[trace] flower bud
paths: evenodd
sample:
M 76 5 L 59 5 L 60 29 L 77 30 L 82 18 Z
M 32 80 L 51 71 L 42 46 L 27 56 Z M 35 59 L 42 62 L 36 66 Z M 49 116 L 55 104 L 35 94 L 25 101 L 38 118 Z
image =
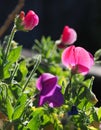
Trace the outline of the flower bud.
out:
M 11 47 L 12 49 L 17 47 L 18 43 L 16 41 L 12 40 L 11 43 Z
M 62 33 L 60 40 L 58 40 L 58 43 L 56 40 L 56 44 L 57 44 L 59 48 L 64 48 L 68 45 L 70 45 L 74 43 L 75 42 L 77 38 L 77 34 L 75 30 L 74 29 L 69 27 L 70 26 L 65 26 Z
M 89 101 L 93 104 L 96 104 L 98 101 L 98 99 L 97 99 L 95 94 L 89 89 L 86 89 L 86 96 Z
M 34 27 L 38 25 L 39 21 L 39 17 L 38 16 L 34 11 L 31 10 L 25 15 L 24 11 L 21 11 L 19 15 L 16 17 L 15 22 L 16 28 L 17 30 L 28 31 L 32 30 Z

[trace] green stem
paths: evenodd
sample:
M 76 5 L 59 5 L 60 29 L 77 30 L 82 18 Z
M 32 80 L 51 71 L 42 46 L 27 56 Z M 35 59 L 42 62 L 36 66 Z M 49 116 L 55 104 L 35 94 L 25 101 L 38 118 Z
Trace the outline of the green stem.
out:
M 39 55 L 36 60 L 36 62 L 33 69 L 32 70 L 28 78 L 25 83 L 23 88 L 22 91 L 23 92 L 27 86 L 31 78 L 37 69 L 41 61 L 41 56 Z
M 72 99 L 73 95 L 72 88 L 72 79 L 73 75 L 70 69 L 70 74 L 68 86 L 67 84 L 64 95 L 66 100 L 67 100 L 67 101 Z
M 19 66 L 17 62 L 15 66 L 15 67 L 11 76 L 10 81 L 12 81 L 18 69 L 18 65 Z
M 11 32 L 10 36 L 8 40 L 7 46 L 5 54 L 4 61 L 5 62 L 10 51 L 11 47 L 11 43 L 14 37 L 16 31 L 16 27 L 14 26 Z

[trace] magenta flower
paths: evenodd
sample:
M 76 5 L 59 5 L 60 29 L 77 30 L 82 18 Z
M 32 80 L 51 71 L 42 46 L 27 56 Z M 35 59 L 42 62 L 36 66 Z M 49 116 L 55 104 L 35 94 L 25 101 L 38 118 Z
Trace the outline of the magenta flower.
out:
M 71 72 L 78 73 L 82 73 L 84 75 L 88 73 L 91 67 L 94 63 L 94 59 L 91 53 L 90 53 L 83 48 L 81 47 L 76 47 L 73 45 L 69 47 L 64 50 L 62 54 L 62 61 L 63 65 L 64 65 L 70 69 L 73 71 Z
M 36 26 L 38 25 L 39 21 L 39 17 L 38 16 L 34 11 L 30 10 L 26 15 L 26 17 L 24 11 L 21 11 L 19 16 L 18 17 L 16 21 L 16 26 L 18 30 L 22 30 L 27 31 L 31 30 Z
M 49 73 L 45 73 L 41 75 L 38 79 L 36 83 L 36 86 L 39 91 L 40 91 L 39 100 L 39 106 L 41 106 L 46 103 L 48 103 L 50 107 L 60 107 L 63 103 L 64 101 L 63 96 L 61 92 L 61 88 L 57 83 L 57 79 L 58 81 L 57 77 Z
M 62 33 L 60 41 L 60 44 L 58 46 L 59 48 L 63 48 L 67 46 L 68 45 L 70 45 L 74 43 L 77 39 L 77 35 L 76 31 L 72 28 L 68 27 L 70 26 L 65 26 Z

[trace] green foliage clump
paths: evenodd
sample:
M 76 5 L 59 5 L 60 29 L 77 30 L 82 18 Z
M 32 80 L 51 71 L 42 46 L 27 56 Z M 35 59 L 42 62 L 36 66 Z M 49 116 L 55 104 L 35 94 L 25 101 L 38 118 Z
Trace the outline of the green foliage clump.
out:
M 61 63 L 61 56 L 62 50 L 58 48 L 53 40 L 49 37 L 42 37 L 41 41 L 35 40 L 35 43 L 32 49 L 33 53 L 33 56 L 29 58 L 22 56 L 22 46 L 20 46 L 13 41 L 13 36 L 16 30 L 13 30 L 10 36 L 9 36 L 4 39 L 5 47 L 4 44 L 0 46 L 0 129 L 3 130 L 96 130 L 101 129 L 101 107 L 96 107 L 96 104 L 98 101 L 95 95 L 92 90 L 93 85 L 94 77 L 87 78 L 80 74 L 73 74 L 70 70 L 63 67 Z M 39 108 L 38 103 L 39 92 L 36 88 L 36 81 L 39 75 L 46 72 L 51 73 L 57 76 L 59 80 L 59 84 L 61 87 L 61 91 L 64 96 L 64 103 L 61 107 L 55 108 L 50 108 L 47 103 L 40 107 Z M 95 60 L 96 62 L 99 58 L 101 54 L 99 50 L 95 55 Z

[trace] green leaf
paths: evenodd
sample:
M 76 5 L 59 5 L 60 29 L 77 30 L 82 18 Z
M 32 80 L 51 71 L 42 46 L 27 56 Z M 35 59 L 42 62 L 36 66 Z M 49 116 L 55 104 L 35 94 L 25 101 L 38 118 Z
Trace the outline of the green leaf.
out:
M 25 104 L 20 104 L 22 105 L 17 106 L 14 111 L 14 113 L 12 119 L 15 120 L 19 119 L 23 112 L 25 107 Z
M 24 60 L 20 62 L 19 65 L 19 69 L 18 69 L 16 77 L 15 76 L 16 81 L 21 82 L 23 79 L 24 81 L 24 77 L 25 79 L 27 74 L 28 74 L 28 70 L 26 66 L 26 61 Z
M 26 93 L 23 93 L 22 96 L 20 96 L 18 100 L 18 104 L 26 104 L 27 97 Z
M 13 87 L 12 85 L 11 90 L 15 98 L 17 99 L 21 96 L 22 92 L 21 86 L 18 85 L 20 84 L 13 84 Z
M 32 118 L 27 126 L 27 129 L 26 130 L 29 128 L 31 130 L 33 130 L 34 127 L 35 130 L 39 130 L 40 122 L 39 124 L 40 120 L 36 117 L 35 117 L 33 118 Z
M 100 49 L 96 51 L 94 55 L 94 60 L 98 60 L 101 56 L 101 49 Z
M 12 70 L 10 70 L 12 67 L 13 62 L 14 63 L 19 59 L 21 52 L 22 47 L 20 45 L 19 47 L 12 49 L 9 54 L 7 58 L 8 62 L 3 66 L 3 73 L 2 78 L 4 78 L 5 79 L 10 77 L 10 71 Z
M 8 62 L 12 63 L 16 62 L 19 58 L 21 54 L 22 46 L 18 46 L 20 47 L 17 47 L 11 50 L 7 58 Z
M 0 64 L 1 66 L 3 61 L 2 58 L 2 48 L 0 48 Z
M 14 111 L 14 109 L 9 98 L 7 98 L 6 101 L 7 112 L 9 120 L 13 119 L 12 118 L 12 115 Z
M 89 89 L 87 87 L 86 92 L 86 94 L 85 95 L 88 101 L 93 104 L 95 105 L 98 101 L 95 94 Z
M 92 109 L 90 110 L 90 114 L 89 115 L 90 115 L 90 118 L 89 118 L 90 119 L 90 122 L 94 122 L 94 121 L 97 121 L 98 122 L 100 120 L 98 119 L 99 113 L 97 113 L 96 109 L 93 106 Z M 98 115 L 97 115 L 98 114 Z
M 36 108 L 36 109 L 32 114 L 33 117 L 32 118 L 29 122 L 27 126 L 26 126 L 24 130 L 27 130 L 29 128 L 31 130 L 35 129 L 33 130 L 39 130 L 41 123 L 41 118 L 44 113 L 44 112 L 43 108 L 39 107 L 41 108 Z
M 20 62 L 19 67 L 19 69 L 22 74 L 23 78 L 27 75 L 28 71 L 26 66 L 26 62 L 25 61 L 21 61 L 23 62 Z
M 2 78 L 4 78 L 5 79 L 10 77 L 10 70 L 12 66 L 11 63 L 6 64 L 3 68 L 3 73 Z
M 22 94 L 22 96 L 21 97 L 20 96 L 17 103 L 19 104 L 15 107 L 14 112 L 12 118 L 13 120 L 16 120 L 19 119 L 24 111 L 25 110 L 25 106 L 26 106 L 27 95 L 26 94 Z M 20 105 L 19 105 L 20 104 Z
M 101 122 L 101 107 L 98 108 L 98 114 L 97 112 L 98 118 Z

